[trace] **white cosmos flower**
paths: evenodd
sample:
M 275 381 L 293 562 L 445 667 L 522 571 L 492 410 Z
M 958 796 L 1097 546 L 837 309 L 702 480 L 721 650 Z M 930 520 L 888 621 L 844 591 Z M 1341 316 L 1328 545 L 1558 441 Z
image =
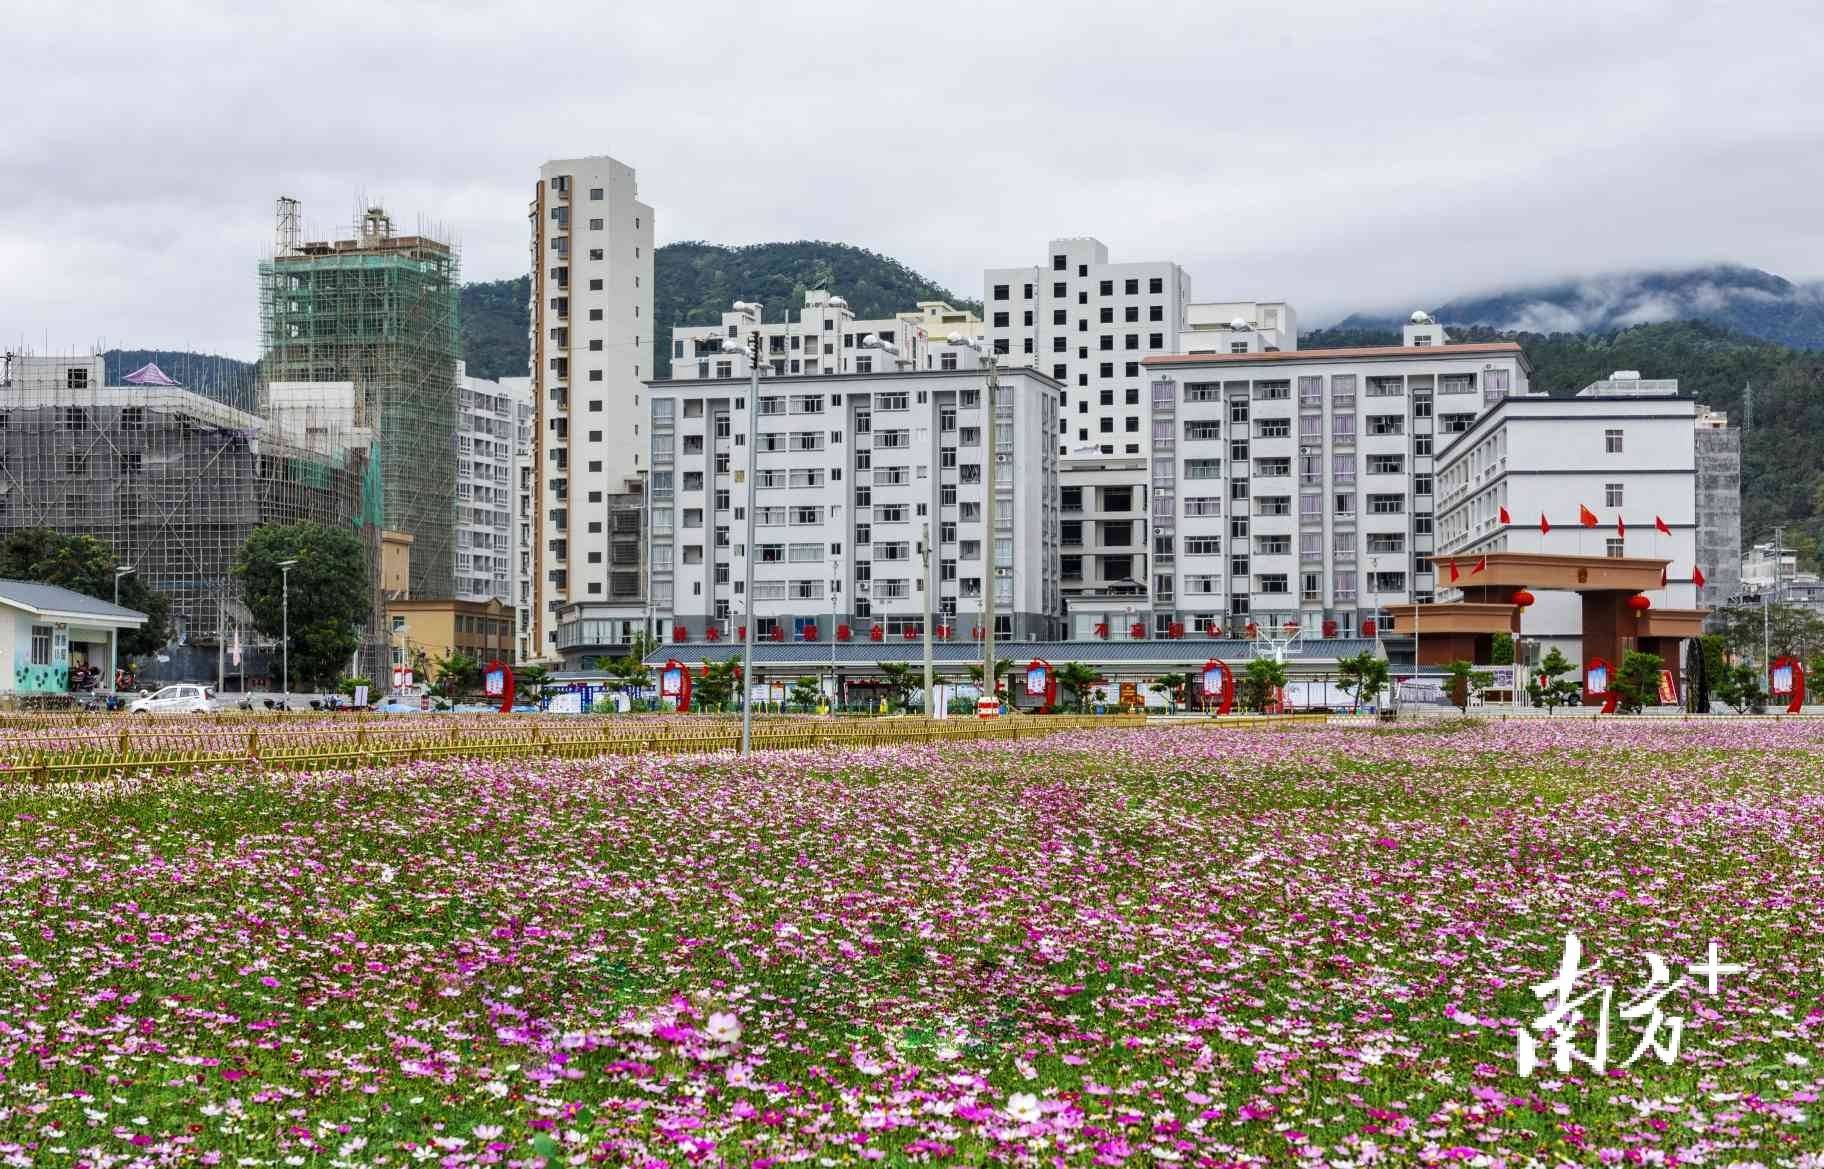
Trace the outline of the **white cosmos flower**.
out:
M 1023 1124 L 1034 1123 L 1040 1119 L 1041 1113 L 1037 1096 L 1030 1093 L 1013 1093 L 1008 1099 L 1005 1110 L 1011 1118 Z

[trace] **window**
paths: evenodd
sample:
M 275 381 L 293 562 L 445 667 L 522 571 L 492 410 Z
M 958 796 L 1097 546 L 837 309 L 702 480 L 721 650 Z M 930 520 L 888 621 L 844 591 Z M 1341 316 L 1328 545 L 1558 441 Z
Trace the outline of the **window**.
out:
M 1276 381 L 1258 381 L 1253 384 L 1252 400 L 1262 401 L 1269 400 L 1288 400 L 1290 396 L 1290 382 L 1282 380 Z
M 1184 477 L 1188 480 L 1198 480 L 1219 479 L 1221 475 L 1221 459 L 1190 459 L 1185 461 L 1185 472 Z
M 1439 415 L 1439 429 L 1445 433 L 1461 433 L 1470 429 L 1474 422 L 1475 415 L 1470 413 L 1451 413 Z
M 1619 508 L 1623 506 L 1623 483 L 1605 483 L 1604 487 L 1605 499 L 1605 506 L 1609 508 Z
M 35 666 L 47 666 L 51 665 L 52 639 L 52 627 L 48 625 L 32 625 L 31 630 L 31 664 Z
M 1604 433 L 1605 453 L 1615 454 L 1624 452 L 1623 430 L 1618 429 L 1606 429 Z
M 1404 473 L 1404 455 L 1392 455 L 1372 454 L 1367 456 L 1366 463 L 1366 470 L 1368 474 L 1378 474 L 1399 475 Z
M 1163 292 L 1163 280 L 1159 277 L 1154 277 L 1149 279 L 1148 290 L 1149 294 L 1159 294 Z
M 1368 511 L 1372 514 L 1404 514 L 1406 499 L 1405 494 L 1369 494 L 1368 499 Z
M 1205 555 L 1221 555 L 1221 536 L 1200 536 L 1198 537 L 1186 537 L 1183 544 L 1183 551 L 1186 556 Z
M 1282 438 L 1289 437 L 1291 432 L 1290 420 L 1286 418 L 1263 418 L 1255 420 L 1255 437 L 1264 438 Z
M 1221 386 L 1216 383 L 1192 383 L 1186 385 L 1183 400 L 1187 403 L 1199 402 L 1204 403 L 1215 403 L 1221 401 Z
M 1215 440 L 1220 438 L 1220 422 L 1207 420 L 1199 421 L 1186 420 L 1184 424 L 1184 438 L 1188 441 Z
M 1009 299 L 1010 290 L 1010 286 L 1005 284 L 998 284 L 993 286 L 993 291 L 992 296 L 995 301 L 1005 301 Z
M 1255 592 L 1267 594 L 1285 594 L 1290 592 L 1288 574 L 1262 574 L 1256 577 L 1256 583 Z
M 1216 496 L 1186 497 L 1184 514 L 1188 517 L 1211 516 L 1221 516 L 1221 496 Z
M 1625 556 L 1625 539 L 1610 536 L 1606 541 L 1606 555 L 1610 558 L 1621 558 Z

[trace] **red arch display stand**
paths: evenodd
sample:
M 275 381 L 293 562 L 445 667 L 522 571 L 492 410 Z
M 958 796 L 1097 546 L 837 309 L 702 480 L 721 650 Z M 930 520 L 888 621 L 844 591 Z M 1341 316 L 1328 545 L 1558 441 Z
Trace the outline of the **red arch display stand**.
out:
M 1050 713 L 1055 708 L 1057 691 L 1056 669 L 1047 661 L 1035 659 L 1027 666 L 1026 689 L 1029 694 L 1035 692 L 1035 680 L 1038 684 L 1036 691 L 1041 697 L 1041 706 L 1040 713 Z
M 681 713 L 689 711 L 692 683 L 690 671 L 681 662 L 670 658 L 660 669 L 660 697 L 676 699 L 676 709 Z
M 1775 698 L 1784 695 L 1789 697 L 1787 713 L 1798 714 L 1804 703 L 1806 691 L 1804 665 L 1799 659 L 1787 655 L 1774 660 L 1769 667 L 1769 694 Z
M 1599 713 L 1612 715 L 1616 710 L 1619 696 L 1613 688 L 1614 668 L 1607 660 L 1600 657 L 1593 657 L 1585 664 L 1584 677 L 1585 698 L 1601 698 L 1603 702 Z
M 1217 713 L 1222 716 L 1231 712 L 1234 699 L 1234 683 L 1232 671 L 1226 663 L 1220 660 L 1210 659 L 1204 666 L 1201 672 L 1201 688 L 1206 700 L 1213 695 L 1220 695 Z
M 511 713 L 515 695 L 515 684 L 513 672 L 509 666 L 497 659 L 489 662 L 484 671 L 484 694 L 489 698 L 497 697 L 501 699 L 500 713 L 504 714 Z

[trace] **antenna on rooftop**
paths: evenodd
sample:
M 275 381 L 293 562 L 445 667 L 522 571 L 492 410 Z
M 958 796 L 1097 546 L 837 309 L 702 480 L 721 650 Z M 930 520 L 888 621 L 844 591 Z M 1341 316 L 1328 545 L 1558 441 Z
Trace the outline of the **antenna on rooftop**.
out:
M 1742 429 L 1744 435 L 1751 431 L 1753 426 L 1754 388 L 1752 382 L 1747 382 L 1744 391 L 1744 413 Z

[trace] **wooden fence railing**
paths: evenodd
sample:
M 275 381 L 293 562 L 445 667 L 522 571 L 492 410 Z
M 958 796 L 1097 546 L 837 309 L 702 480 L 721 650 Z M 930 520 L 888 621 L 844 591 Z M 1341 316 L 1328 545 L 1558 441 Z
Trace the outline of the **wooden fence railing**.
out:
M 691 717 L 576 719 L 408 716 L 387 718 L 220 715 L 146 719 L 129 716 L 34 716 L 13 716 L 0 724 L 0 780 L 55 782 L 104 778 L 143 771 L 190 771 L 226 765 L 309 770 L 448 758 L 582 758 L 607 755 L 710 753 L 738 749 L 741 733 L 739 718 Z M 993 720 L 898 718 L 859 719 L 771 718 L 755 720 L 752 743 L 757 751 L 985 739 L 1021 739 L 1083 729 L 1144 727 L 1144 715 L 1115 716 L 1020 716 Z

